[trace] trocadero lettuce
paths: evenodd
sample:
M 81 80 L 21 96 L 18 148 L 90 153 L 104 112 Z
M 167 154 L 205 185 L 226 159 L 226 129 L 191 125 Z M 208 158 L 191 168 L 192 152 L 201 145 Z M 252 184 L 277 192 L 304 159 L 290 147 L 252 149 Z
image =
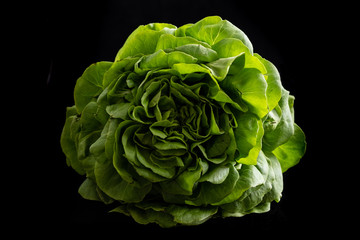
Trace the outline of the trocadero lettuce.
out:
M 68 165 L 86 178 L 78 190 L 85 199 L 100 201 L 117 205 L 112 211 L 128 215 L 141 224 L 156 223 L 163 227 L 171 227 L 177 225 L 198 225 L 214 217 L 238 217 L 251 213 L 269 212 L 271 201 L 280 201 L 283 185 L 283 172 L 297 164 L 305 152 L 306 145 L 304 132 L 294 122 L 294 97 L 282 86 L 279 73 L 273 64 L 253 51 L 253 47 L 246 34 L 228 21 L 212 15 L 192 24 L 187 24 L 180 27 L 164 23 L 155 23 L 139 26 L 128 38 L 117 54 L 114 62 L 98 62 L 88 67 L 77 81 L 74 90 L 75 105 L 67 108 L 66 119 L 61 138 L 61 144 Z

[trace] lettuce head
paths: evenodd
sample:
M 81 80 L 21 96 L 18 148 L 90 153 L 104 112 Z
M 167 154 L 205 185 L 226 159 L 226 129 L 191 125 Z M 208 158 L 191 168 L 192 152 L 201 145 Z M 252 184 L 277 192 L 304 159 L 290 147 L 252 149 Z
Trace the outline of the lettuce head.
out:
M 74 106 L 67 108 L 66 119 L 61 138 L 61 145 L 68 165 L 86 178 L 79 188 L 79 193 L 83 198 L 115 205 L 114 211 L 130 216 L 140 224 L 156 223 L 162 227 L 171 227 L 177 225 L 198 225 L 214 217 L 240 217 L 250 213 L 260 213 L 269 211 L 271 202 L 280 200 L 283 187 L 283 172 L 297 164 L 305 152 L 306 145 L 304 132 L 294 122 L 294 98 L 282 85 L 278 71 L 272 63 L 254 52 L 252 44 L 245 33 L 228 21 L 212 15 L 192 24 L 187 24 L 180 27 L 165 23 L 154 23 L 139 26 L 128 38 L 112 62 L 103 61 L 95 63 L 88 67 L 77 81 L 74 90 Z

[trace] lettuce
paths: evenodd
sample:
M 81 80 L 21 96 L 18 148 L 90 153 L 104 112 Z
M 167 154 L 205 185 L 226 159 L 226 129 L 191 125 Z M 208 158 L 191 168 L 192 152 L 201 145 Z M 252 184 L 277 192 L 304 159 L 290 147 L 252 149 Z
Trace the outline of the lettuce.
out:
M 74 90 L 75 105 L 67 108 L 66 119 L 61 138 L 61 146 L 69 166 L 86 178 L 78 191 L 84 199 L 101 201 L 106 204 L 117 203 L 117 207 L 111 211 L 125 214 L 142 224 L 155 223 L 163 227 L 200 224 L 214 217 L 238 217 L 251 213 L 269 212 L 271 202 L 280 200 L 283 187 L 283 172 L 297 164 L 304 154 L 306 145 L 304 132 L 294 122 L 294 97 L 282 86 L 279 73 L 272 63 L 253 52 L 253 47 L 246 34 L 229 22 L 217 16 L 203 18 L 195 24 L 187 24 L 178 28 L 172 24 L 156 23 L 139 26 L 128 38 L 117 54 L 114 62 L 98 62 L 88 67 L 77 81 Z

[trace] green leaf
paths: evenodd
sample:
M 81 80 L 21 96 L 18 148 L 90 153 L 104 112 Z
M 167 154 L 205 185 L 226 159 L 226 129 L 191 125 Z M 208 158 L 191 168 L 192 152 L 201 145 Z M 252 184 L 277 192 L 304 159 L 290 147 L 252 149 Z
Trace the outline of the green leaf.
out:
M 204 170 L 202 165 L 201 164 L 201 160 L 197 159 L 195 163 L 195 167 L 193 169 L 189 168 L 184 171 L 176 178 L 172 181 L 166 182 L 162 182 L 161 185 L 163 192 L 174 194 L 191 195 L 193 192 L 194 187 L 195 183 L 199 180 L 201 176 L 201 172 Z
M 282 91 L 282 96 L 279 102 L 278 107 L 275 108 L 270 112 L 268 117 L 264 123 L 265 132 L 263 140 L 264 149 L 271 151 L 288 141 L 290 137 L 294 134 L 294 120 L 293 120 L 289 105 L 289 92 L 285 90 Z
M 161 87 L 162 83 L 159 81 L 155 81 L 151 82 L 144 93 L 141 98 L 141 103 L 147 113 L 149 112 L 148 107 L 149 109 L 149 104 L 150 104 L 152 100 L 151 99 L 155 96 L 156 96 L 159 91 L 161 92 Z
M 174 141 L 168 141 L 171 138 L 167 138 L 168 140 L 166 140 L 158 139 L 156 143 L 153 145 L 156 149 L 161 150 L 178 150 L 176 149 L 182 150 L 186 150 L 187 148 L 186 144 L 181 140 L 177 139 Z
M 248 189 L 253 188 L 265 183 L 265 179 L 264 178 L 258 169 L 253 165 L 242 165 L 240 170 L 239 171 L 239 180 L 237 181 L 235 186 L 232 192 L 225 198 L 220 201 L 212 205 L 221 205 L 233 202 L 234 201 L 239 199 Z M 259 156 L 260 158 L 260 153 Z
M 177 71 L 181 74 L 186 75 L 184 74 L 189 74 L 199 72 L 209 73 L 210 72 L 208 69 L 197 64 L 179 63 L 172 65 L 172 69 L 176 70 Z
M 268 86 L 266 90 L 267 103 L 270 111 L 275 108 L 276 104 L 277 105 L 281 98 L 282 94 L 282 86 L 280 78 L 280 75 L 276 67 L 269 61 L 263 58 L 258 54 L 254 54 L 261 62 L 266 69 L 266 73 L 265 78 Z
M 230 169 L 228 166 L 220 166 L 222 165 L 215 167 L 213 170 L 209 171 L 198 180 L 201 182 L 207 181 L 214 184 L 220 184 L 225 181 L 229 173 Z
M 225 180 L 220 184 L 215 184 L 208 182 L 203 182 L 200 186 L 200 191 L 198 195 L 194 199 L 188 200 L 185 201 L 186 204 L 198 206 L 202 205 L 211 204 L 218 202 L 222 200 L 232 192 L 239 178 L 239 174 L 237 170 L 235 169 L 233 165 L 229 164 L 227 165 L 229 168 L 229 172 Z
M 227 90 L 237 93 L 241 98 L 248 106 L 250 111 L 256 114 L 260 118 L 262 118 L 269 112 L 266 95 L 267 83 L 262 73 L 258 69 L 252 68 L 244 68 L 237 74 L 228 77 L 222 82 L 222 86 Z
M 144 55 L 154 53 L 160 36 L 165 33 L 158 30 L 167 25 L 152 25 L 141 25 L 129 36 L 124 44 L 117 54 L 115 60 L 115 61 L 119 61 L 127 57 L 131 56 L 135 56 L 139 54 Z
M 185 225 L 197 225 L 202 223 L 206 221 L 212 217 L 218 211 L 217 207 L 193 207 L 176 205 L 172 205 L 171 207 L 166 210 L 167 212 L 173 216 L 174 216 L 174 221 Z
M 242 60 L 243 54 L 240 54 L 232 57 L 224 58 L 217 59 L 217 60 L 206 64 L 205 66 L 209 69 L 211 73 L 218 81 L 222 81 L 227 75 L 233 63 L 238 62 L 240 62 L 240 64 L 238 63 L 236 64 L 238 69 L 239 67 L 241 70 L 242 66 L 241 62 Z
M 115 169 L 112 160 L 108 159 L 104 156 L 101 160 L 99 158 L 95 165 L 95 175 L 97 184 L 102 191 L 112 198 L 116 200 L 124 201 L 129 202 L 140 202 L 146 195 L 150 191 L 152 187 L 151 183 L 144 183 L 141 187 L 134 183 L 129 183 L 123 180 Z
M 111 116 L 109 117 L 115 118 L 119 118 L 125 120 L 129 119 L 128 118 L 128 110 L 131 104 L 132 103 L 127 103 L 123 102 L 121 103 L 114 104 L 112 105 L 108 105 L 106 108 L 106 112 Z
M 114 81 L 118 80 L 118 79 L 124 72 L 131 71 L 134 69 L 134 64 L 138 61 L 140 57 L 128 57 L 121 60 L 114 62 L 112 65 L 104 75 L 103 80 L 103 87 L 105 88 L 111 83 Z
M 79 133 L 81 129 L 80 126 L 80 119 L 76 115 L 76 110 L 75 106 L 67 108 L 67 117 L 62 132 L 60 142 L 62 150 L 66 156 L 66 160 L 67 164 L 73 168 L 77 172 L 81 175 L 85 173 L 81 163 L 78 158 L 77 146 Z
M 90 200 L 101 201 L 101 200 L 96 189 L 97 187 L 96 183 L 90 179 L 88 177 L 81 185 L 78 191 L 81 196 L 86 199 Z
M 213 46 L 212 47 L 218 54 L 220 58 L 227 58 L 236 56 L 243 55 L 244 59 L 244 65 L 240 65 L 235 67 L 238 69 L 232 68 L 233 72 L 240 72 L 238 71 L 242 69 L 242 67 L 249 68 L 255 68 L 259 70 L 262 74 L 267 74 L 267 68 L 263 65 L 265 64 L 262 60 L 266 61 L 267 60 L 261 58 L 257 53 L 253 55 L 250 51 L 244 44 L 241 40 L 234 38 L 225 38 L 217 43 Z
M 170 127 L 174 127 L 178 126 L 178 124 L 173 122 L 171 122 L 167 120 L 163 120 L 153 123 L 149 128 L 149 129 L 154 136 L 157 136 L 164 139 L 165 138 L 169 135 L 162 130 L 165 128 Z
M 274 180 L 272 182 L 272 186 L 271 191 L 269 191 L 265 197 L 267 202 L 270 202 L 274 200 L 277 202 L 279 202 L 281 198 L 283 189 L 283 178 L 281 166 L 278 160 L 274 154 L 269 153 L 265 153 L 265 155 L 273 172 L 274 176 Z
M 168 23 L 151 23 L 145 26 L 148 27 L 150 29 L 163 32 L 164 33 L 172 33 L 176 30 L 176 26 L 173 25 Z
M 163 207 L 159 207 L 155 204 L 151 205 L 152 204 L 149 204 L 145 207 L 139 204 L 133 205 L 127 204 L 129 205 L 122 205 L 112 210 L 111 212 L 118 212 L 133 217 L 134 220 L 139 223 L 142 224 L 156 223 L 161 226 L 161 227 L 166 228 L 174 227 L 177 223 L 173 221 L 173 216 L 165 212 L 165 208 Z
M 173 80 L 170 81 L 170 86 L 174 88 L 180 92 L 180 93 L 191 101 L 190 103 L 190 105 L 192 105 L 191 102 L 195 102 L 194 101 L 198 102 L 199 100 L 199 96 L 190 89 L 189 86 L 187 86 L 181 82 L 179 83 L 178 83 Z
M 221 164 L 222 163 L 227 159 L 227 155 L 224 153 L 218 156 L 212 158 L 208 156 L 206 150 L 204 146 L 199 143 L 194 144 L 192 145 L 197 145 L 197 146 L 200 150 L 204 157 L 204 158 L 210 162 L 217 164 Z
M 81 128 L 81 132 L 79 137 L 80 139 L 95 131 L 100 130 L 102 129 L 103 125 L 96 117 L 98 113 L 99 107 L 97 103 L 95 102 L 89 102 L 85 107 L 83 110 L 80 120 Z
M 305 135 L 301 129 L 298 125 L 294 124 L 294 134 L 286 143 L 281 145 L 274 150 L 273 153 L 279 161 L 281 166 L 282 172 L 286 171 L 290 168 L 294 166 L 299 163 L 300 159 L 302 158 L 305 153 L 306 149 L 306 144 Z
M 151 161 L 150 156 L 151 152 L 148 150 L 140 148 L 136 146 L 136 154 L 138 161 L 143 165 L 139 167 L 135 166 L 134 167 L 139 175 L 147 179 L 148 181 L 153 182 L 158 182 L 166 180 L 173 177 L 175 175 L 175 171 L 174 168 L 162 168 L 158 166 Z
M 211 111 L 210 114 L 210 134 L 215 135 L 219 135 L 224 133 L 224 131 L 220 129 L 216 120 L 214 112 L 213 107 L 210 106 Z
M 206 147 L 207 157 L 212 158 L 219 156 L 226 152 L 226 151 L 230 144 L 231 140 L 230 136 L 228 133 L 224 133 L 224 134 L 216 136 L 212 136 L 212 138 L 205 143 Z
M 225 38 L 223 39 L 212 46 L 212 49 L 215 50 L 220 58 L 224 58 L 233 57 L 239 55 L 243 53 L 251 55 L 250 51 L 244 44 L 241 40 L 234 38 Z
M 81 77 L 77 80 L 74 91 L 74 98 L 76 107 L 78 113 L 81 113 L 85 106 L 95 97 L 99 96 L 103 89 L 103 78 L 104 74 L 111 66 L 113 62 L 97 62 L 97 63 L 90 65 L 84 72 Z
M 144 70 L 147 70 L 157 68 L 164 68 L 168 67 L 168 54 L 166 53 L 162 50 L 159 50 L 154 53 L 143 57 L 142 57 L 138 63 L 137 62 L 137 67 L 139 68 L 138 72 L 140 72 Z
M 262 146 L 261 142 L 264 132 L 262 125 L 262 121 L 256 117 L 256 115 L 246 112 L 248 113 L 236 113 L 236 117 L 238 126 L 234 131 L 237 147 L 239 155 L 236 159 L 237 163 L 250 164 L 257 164 L 257 158 Z
M 124 134 L 125 130 L 134 124 L 134 122 L 129 120 L 128 120 L 121 122 L 117 127 L 115 133 L 112 146 L 109 146 L 111 144 L 106 145 L 110 148 L 114 148 L 113 157 L 113 163 L 114 167 L 119 175 L 120 175 L 122 179 L 130 183 L 132 183 L 136 182 L 136 178 L 135 180 L 133 175 L 132 177 L 131 167 L 129 161 L 125 158 L 125 154 L 124 145 L 123 146 L 122 141 Z
M 199 44 L 207 48 L 210 48 L 210 45 L 202 41 L 200 41 L 194 38 L 186 36 L 181 37 L 177 37 L 171 34 L 162 34 L 159 39 L 156 47 L 156 51 L 162 49 L 162 50 L 169 49 L 174 49 L 177 47 L 189 44 Z
M 186 28 L 185 33 L 187 36 L 191 36 L 199 40 L 206 42 L 211 45 L 213 45 L 225 38 L 235 38 L 241 40 L 244 44 L 250 51 L 252 54 L 253 50 L 252 45 L 250 41 L 243 31 L 242 31 L 228 21 L 224 20 L 217 16 L 211 16 L 203 19 L 199 21 L 193 25 Z
M 226 92 L 221 89 L 215 94 L 217 95 L 213 96 L 210 96 L 208 97 L 217 101 L 217 102 L 226 103 L 230 103 L 232 107 L 243 112 L 245 112 L 248 110 L 246 105 L 245 105 L 241 103 L 240 104 L 232 99 Z
M 186 53 L 192 56 L 202 62 L 211 62 L 216 60 L 217 58 L 218 60 L 218 55 L 216 51 L 212 50 L 211 48 L 207 48 L 200 44 L 187 44 L 175 48 L 175 51 L 178 51 Z
M 222 213 L 223 217 L 227 217 L 231 216 L 236 217 L 240 217 L 253 212 L 262 212 L 270 210 L 268 207 L 262 207 L 262 202 L 264 198 L 273 188 L 273 184 L 275 179 L 275 175 L 273 170 L 271 167 L 271 160 L 261 151 L 260 151 L 256 166 L 257 170 L 257 178 L 254 182 L 249 188 L 245 184 L 245 191 L 240 191 L 241 197 L 231 202 L 226 199 L 221 206 L 223 211 Z M 238 194 L 239 189 L 236 187 L 234 193 Z M 260 173 L 262 176 L 261 178 Z M 241 180 L 241 174 L 240 177 Z M 264 202 L 267 203 L 267 201 Z

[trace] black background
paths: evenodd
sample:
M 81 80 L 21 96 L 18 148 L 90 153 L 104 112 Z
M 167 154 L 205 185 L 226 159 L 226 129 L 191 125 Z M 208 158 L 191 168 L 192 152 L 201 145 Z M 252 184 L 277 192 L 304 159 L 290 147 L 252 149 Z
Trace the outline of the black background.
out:
M 22 206 L 27 206 L 25 217 L 16 218 L 16 224 L 36 223 L 33 232 L 43 232 L 46 226 L 54 229 L 59 234 L 73 229 L 82 233 L 111 233 L 132 236 L 134 232 L 140 236 L 157 236 L 162 233 L 166 236 L 190 236 L 195 233 L 207 236 L 233 232 L 233 236 L 267 235 L 277 237 L 286 236 L 289 232 L 293 236 L 332 233 L 337 232 L 341 227 L 337 224 L 344 219 L 337 214 L 344 212 L 344 206 L 335 200 L 336 194 L 340 198 L 339 182 L 332 170 L 339 167 L 332 162 L 330 155 L 324 155 L 324 148 L 331 149 L 331 142 L 324 147 L 324 139 L 331 139 L 331 134 L 327 133 L 327 125 L 321 123 L 325 114 L 332 115 L 332 110 L 324 100 L 323 93 L 328 92 L 329 69 L 334 67 L 331 60 L 333 56 L 325 40 L 330 36 L 336 40 L 337 28 L 330 16 L 329 9 L 315 3 L 286 1 L 269 1 L 259 2 L 199 0 L 187 1 L 109 1 L 81 2 L 51 1 L 37 11 L 39 15 L 34 17 L 37 30 L 36 34 L 38 54 L 40 58 L 36 80 L 43 94 L 37 102 L 44 120 L 38 125 L 44 140 L 30 151 L 34 154 L 41 153 L 37 163 L 37 169 L 22 187 L 28 194 L 22 201 Z M 65 108 L 74 104 L 73 91 L 77 79 L 88 65 L 98 61 L 112 61 L 129 34 L 139 25 L 154 22 L 165 22 L 180 26 L 187 23 L 193 23 L 209 15 L 218 15 L 234 24 L 245 32 L 254 46 L 254 51 L 275 64 L 281 75 L 283 86 L 295 96 L 295 121 L 306 134 L 308 146 L 306 154 L 299 164 L 284 174 L 284 191 L 280 203 L 274 203 L 270 212 L 262 214 L 253 214 L 240 218 L 213 219 L 199 226 L 162 229 L 155 225 L 140 226 L 130 218 L 120 214 L 108 213 L 113 207 L 82 199 L 77 190 L 84 178 L 67 166 L 59 142 L 61 132 L 65 119 Z

